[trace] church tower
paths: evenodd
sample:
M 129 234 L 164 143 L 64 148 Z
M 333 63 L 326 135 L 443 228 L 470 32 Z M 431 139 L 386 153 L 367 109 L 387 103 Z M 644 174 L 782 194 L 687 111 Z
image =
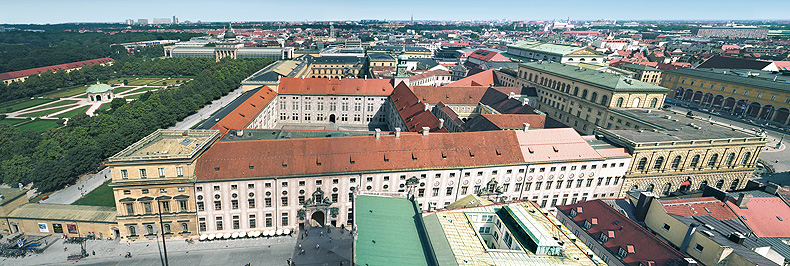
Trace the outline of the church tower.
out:
M 402 82 L 409 86 L 409 76 L 407 72 L 407 65 L 408 57 L 406 54 L 405 47 L 404 45 L 402 52 L 397 58 L 397 67 L 396 74 L 393 78 L 393 87 L 397 86 Z

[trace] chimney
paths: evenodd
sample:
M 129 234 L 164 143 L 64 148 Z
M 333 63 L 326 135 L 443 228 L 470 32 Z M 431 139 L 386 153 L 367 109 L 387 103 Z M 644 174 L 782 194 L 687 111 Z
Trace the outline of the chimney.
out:
M 530 124 L 528 123 L 523 123 L 523 131 L 526 132 L 529 130 Z
M 698 265 L 696 261 L 692 258 L 683 258 L 683 260 L 681 262 L 680 266 L 696 266 Z
M 243 135 L 243 130 L 239 130 L 236 132 L 236 136 L 239 137 L 243 137 L 244 133 Z
M 728 237 L 729 240 L 738 244 L 743 244 L 744 241 L 746 237 L 743 235 L 737 232 L 732 232 Z
M 776 195 L 776 193 L 779 187 L 780 186 L 774 183 L 769 182 L 767 186 L 765 186 L 764 191 L 772 195 Z
M 445 120 L 441 118 L 437 119 L 439 120 L 439 125 L 438 129 L 442 129 L 444 125 Z
M 427 103 L 425 103 L 425 108 L 424 109 L 425 111 L 429 111 L 430 109 L 430 105 Z
M 526 98 L 522 99 L 521 104 L 523 106 L 527 105 L 528 104 L 528 100 L 529 99 Z
M 652 200 L 656 198 L 654 194 L 646 191 L 641 191 L 638 197 L 636 205 L 634 207 L 634 214 L 637 221 L 644 221 L 650 206 L 652 204 Z
M 375 137 L 376 139 L 380 139 L 381 131 L 381 129 L 380 128 L 376 128 L 375 131 Z
M 429 134 L 430 127 L 422 127 L 422 135 L 424 136 L 428 136 Z
M 395 136 L 396 138 L 400 138 L 401 132 L 401 128 L 397 127 L 396 129 L 395 127 Z
M 746 209 L 751 198 L 752 198 L 752 194 L 748 193 L 740 193 L 739 197 L 736 201 L 735 203 L 737 204 L 739 208 L 744 209 Z
M 510 99 L 514 99 L 515 97 L 515 93 L 513 92 L 509 92 L 508 98 Z
M 688 248 L 690 241 L 693 235 L 696 230 L 700 225 L 697 223 L 691 223 L 689 226 L 685 235 L 682 243 L 680 247 L 680 251 L 683 252 Z

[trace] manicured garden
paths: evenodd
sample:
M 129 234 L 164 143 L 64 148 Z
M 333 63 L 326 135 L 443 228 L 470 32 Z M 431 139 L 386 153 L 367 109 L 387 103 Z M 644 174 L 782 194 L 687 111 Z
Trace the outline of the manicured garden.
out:
M 20 124 L 16 126 L 20 131 L 28 130 L 32 130 L 40 133 L 45 131 L 50 128 L 59 127 L 58 120 L 48 119 L 37 119 L 27 123 Z
M 0 112 L 8 113 L 17 111 L 39 105 L 57 100 L 55 99 L 47 99 L 37 98 L 35 99 L 25 98 L 2 103 L 0 103 Z
M 80 113 L 84 113 L 91 107 L 89 104 L 88 106 L 84 106 L 73 110 L 56 115 L 55 117 L 62 118 L 69 118 Z
M 128 80 L 128 83 L 124 85 L 129 86 L 137 86 L 146 85 L 155 81 L 157 81 L 160 79 L 151 79 L 139 78 L 141 79 Z
M 112 188 L 109 187 L 110 180 L 107 181 L 95 189 L 73 203 L 71 205 L 79 205 L 102 206 L 106 206 L 115 207 L 115 202 Z

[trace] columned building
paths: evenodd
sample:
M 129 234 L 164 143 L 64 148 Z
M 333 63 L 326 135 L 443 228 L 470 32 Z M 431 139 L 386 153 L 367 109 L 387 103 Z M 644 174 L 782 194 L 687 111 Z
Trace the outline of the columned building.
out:
M 547 61 L 520 63 L 518 75 L 520 80 L 526 80 L 529 86 L 537 87 L 539 102 L 533 105 L 554 119 L 562 122 L 573 127 L 584 134 L 591 134 L 598 127 L 605 127 L 611 114 L 610 109 L 616 108 L 620 109 L 639 108 L 657 109 L 662 106 L 668 89 L 663 87 L 609 73 L 586 69 L 575 66 Z
M 784 125 L 790 124 L 790 78 L 777 73 L 757 70 L 717 69 L 678 69 L 665 72 L 662 86 L 672 89 L 668 98 L 703 108 L 757 119 L 761 122 L 769 122 Z

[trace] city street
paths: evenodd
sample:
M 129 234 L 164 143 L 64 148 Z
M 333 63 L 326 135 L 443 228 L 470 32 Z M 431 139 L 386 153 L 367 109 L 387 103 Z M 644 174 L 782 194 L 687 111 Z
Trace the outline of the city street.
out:
M 262 266 L 287 265 L 287 259 L 291 257 L 296 243 L 296 237 L 283 236 L 279 237 L 244 239 L 218 240 L 189 244 L 182 240 L 167 241 L 168 261 L 170 266 L 187 265 L 193 266 L 202 265 L 236 265 L 240 266 L 250 263 L 254 266 Z M 79 244 L 64 244 L 62 239 L 59 240 L 42 253 L 22 258 L 6 258 L 0 259 L 0 265 L 142 265 L 162 265 L 157 242 L 141 242 L 128 244 L 110 240 L 90 240 L 86 242 L 86 250 L 90 255 L 83 259 L 76 261 L 69 261 L 65 258 L 70 254 L 79 254 Z M 127 252 L 131 254 L 131 258 L 123 257 Z M 68 248 L 65 252 L 64 247 Z M 95 255 L 91 254 L 95 251 Z
M 61 204 L 71 204 L 86 194 L 95 189 L 111 178 L 109 168 L 105 167 L 104 169 L 95 174 L 94 174 L 87 178 L 82 178 L 73 185 L 55 192 L 48 196 L 48 198 L 40 201 L 40 203 Z
M 231 102 L 242 94 L 242 89 L 240 85 L 238 88 L 232 91 L 226 95 L 216 100 L 200 109 L 196 113 L 189 116 L 168 129 L 171 130 L 183 130 L 192 128 L 195 125 L 208 118 L 215 112 L 219 110 Z

